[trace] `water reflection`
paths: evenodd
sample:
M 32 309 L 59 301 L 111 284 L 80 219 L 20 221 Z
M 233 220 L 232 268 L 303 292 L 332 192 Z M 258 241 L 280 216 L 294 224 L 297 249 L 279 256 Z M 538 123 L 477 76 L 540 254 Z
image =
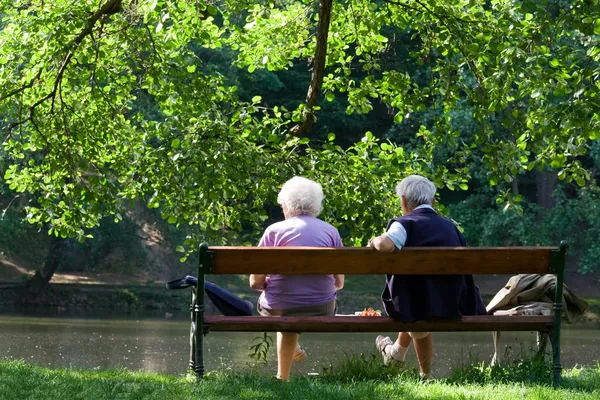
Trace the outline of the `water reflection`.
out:
M 181 374 L 186 370 L 189 354 L 188 321 L 149 319 L 121 320 L 29 317 L 17 316 L 0 316 L 0 357 L 11 359 L 22 359 L 42 365 L 57 367 L 92 368 L 125 367 L 129 369 Z M 309 356 L 306 362 L 293 366 L 297 373 L 321 373 L 323 367 L 335 366 L 340 360 L 352 354 L 371 354 L 374 350 L 374 334 L 338 333 L 329 334 L 306 333 L 301 336 L 301 341 Z M 464 333 L 435 333 L 436 369 L 442 373 L 448 371 L 450 367 L 474 360 L 489 361 L 493 351 L 491 333 Z M 246 368 L 249 362 L 248 349 L 257 334 L 213 332 L 206 338 L 206 370 L 227 369 L 239 370 Z M 562 353 L 564 367 L 594 363 L 600 360 L 600 332 L 597 325 L 563 330 Z M 535 341 L 535 333 L 504 333 L 502 343 L 510 346 L 510 353 L 514 356 L 528 352 Z M 270 364 L 267 369 L 271 374 L 275 369 L 275 351 L 270 351 Z M 407 358 L 414 364 L 414 353 L 412 349 Z

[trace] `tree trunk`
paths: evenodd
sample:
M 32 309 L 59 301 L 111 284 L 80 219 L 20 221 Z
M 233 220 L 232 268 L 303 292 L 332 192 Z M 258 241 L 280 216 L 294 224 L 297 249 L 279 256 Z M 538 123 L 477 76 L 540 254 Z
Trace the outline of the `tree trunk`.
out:
M 557 175 L 555 171 L 537 171 L 536 174 L 536 201 L 538 205 L 545 209 L 549 209 L 553 208 L 556 203 L 556 199 L 554 198 L 553 193 L 554 187 L 557 179 Z
M 515 176 L 512 182 L 512 191 L 513 195 L 519 195 L 519 183 L 518 176 Z
M 296 125 L 290 130 L 293 135 L 298 136 L 306 136 L 311 130 L 315 122 L 313 111 L 313 107 L 317 105 L 319 96 L 321 91 L 326 63 L 327 46 L 332 7 L 332 0 L 320 0 L 320 5 L 318 17 L 318 23 L 316 41 L 316 47 L 311 80 L 308 90 L 306 100 L 306 107 L 303 112 L 304 121 Z
M 50 241 L 45 260 L 41 268 L 37 270 L 33 277 L 29 279 L 25 286 L 26 293 L 25 300 L 32 302 L 37 301 L 44 292 L 57 269 L 60 263 L 61 254 L 61 250 L 66 240 L 52 235 Z

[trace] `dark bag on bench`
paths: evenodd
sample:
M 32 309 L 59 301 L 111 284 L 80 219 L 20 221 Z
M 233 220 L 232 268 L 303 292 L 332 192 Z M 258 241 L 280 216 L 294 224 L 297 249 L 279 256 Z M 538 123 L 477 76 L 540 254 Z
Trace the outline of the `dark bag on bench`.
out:
M 204 289 L 206 294 L 217 309 L 225 316 L 252 316 L 253 305 L 250 301 L 242 299 L 228 291 L 208 281 L 204 281 Z M 198 282 L 196 277 L 188 275 L 184 278 L 166 283 L 166 287 L 169 289 L 185 289 L 193 286 L 197 286 Z

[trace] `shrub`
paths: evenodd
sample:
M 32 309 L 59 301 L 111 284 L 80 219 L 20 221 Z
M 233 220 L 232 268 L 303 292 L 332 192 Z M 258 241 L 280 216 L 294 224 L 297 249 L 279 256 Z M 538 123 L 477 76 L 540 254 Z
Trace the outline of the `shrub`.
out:
M 519 209 L 513 208 L 504 209 L 504 205 L 495 204 L 493 197 L 485 194 L 473 194 L 462 202 L 448 206 L 450 216 L 459 223 L 469 246 L 556 246 L 562 240 L 567 240 L 571 243 L 570 255 L 576 260 L 579 272 L 584 273 L 599 271 L 600 249 L 600 188 L 593 184 L 578 191 L 577 197 L 568 197 L 563 187 L 559 186 L 555 192 L 556 204 L 551 210 L 543 209 L 534 203 L 524 200 Z

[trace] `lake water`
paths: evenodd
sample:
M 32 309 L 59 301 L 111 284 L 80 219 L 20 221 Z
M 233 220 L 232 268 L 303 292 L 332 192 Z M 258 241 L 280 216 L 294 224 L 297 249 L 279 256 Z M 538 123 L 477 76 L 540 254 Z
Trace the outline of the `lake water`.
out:
M 12 314 L 0 316 L 0 359 L 20 359 L 48 367 L 93 368 L 124 367 L 129 369 L 178 374 L 183 374 L 188 364 L 189 354 L 189 321 L 160 318 L 114 319 L 46 317 Z M 301 335 L 301 343 L 307 351 L 309 359 L 292 367 L 294 374 L 317 374 L 322 372 L 324 367 L 334 366 L 348 356 L 363 353 L 367 355 L 374 353 L 374 333 L 361 333 L 306 333 Z M 472 360 L 489 361 L 493 352 L 491 333 L 464 332 L 460 333 L 434 333 L 435 359 L 435 369 L 443 375 L 452 367 Z M 210 332 L 205 341 L 205 370 L 245 370 L 252 361 L 248 356 L 250 346 L 258 334 L 247 333 Z M 596 364 L 600 359 L 600 325 L 580 325 L 564 328 L 562 339 L 562 359 L 564 367 L 572 367 L 577 364 Z M 537 336 L 533 333 L 508 333 L 503 334 L 502 344 L 510 346 L 510 354 L 516 358 L 522 352 L 529 355 Z M 270 353 L 267 373 L 275 373 L 276 367 L 274 348 Z M 408 365 L 415 365 L 414 349 L 407 356 Z

